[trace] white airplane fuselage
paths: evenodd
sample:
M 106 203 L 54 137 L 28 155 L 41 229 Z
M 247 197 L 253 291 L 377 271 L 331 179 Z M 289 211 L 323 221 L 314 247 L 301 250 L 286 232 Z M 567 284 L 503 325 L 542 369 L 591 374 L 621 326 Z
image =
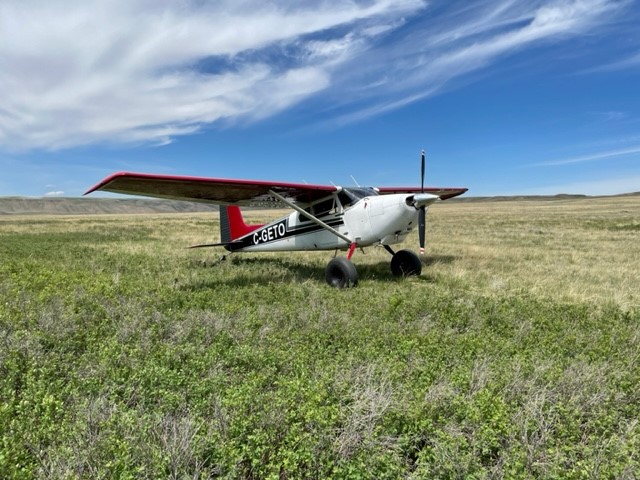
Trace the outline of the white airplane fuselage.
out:
M 408 194 L 371 195 L 361 198 L 344 209 L 339 201 L 338 196 L 334 194 L 334 208 L 317 216 L 317 219 L 325 223 L 343 236 L 351 239 L 360 247 L 375 245 L 389 245 L 402 242 L 417 225 L 418 219 L 418 209 L 407 200 L 414 197 Z M 256 252 L 276 251 L 331 250 L 349 248 L 352 243 L 316 223 L 301 213 L 295 211 L 290 214 L 261 227 L 238 239 L 234 251 Z

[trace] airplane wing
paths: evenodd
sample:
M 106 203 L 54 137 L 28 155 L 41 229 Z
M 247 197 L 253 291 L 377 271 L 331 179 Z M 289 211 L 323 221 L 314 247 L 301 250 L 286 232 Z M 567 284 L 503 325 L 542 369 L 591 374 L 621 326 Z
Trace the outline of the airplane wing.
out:
M 439 196 L 442 201 L 465 193 L 469 189 L 462 187 L 446 187 L 442 188 L 438 187 L 424 187 L 424 193 L 430 193 Z M 387 194 L 408 193 L 421 193 L 422 191 L 421 187 L 381 187 L 377 189 L 381 195 Z
M 181 176 L 159 175 L 138 173 L 120 172 L 109 176 L 87 191 L 84 196 L 97 190 L 118 193 L 171 199 L 223 204 L 231 204 L 243 206 L 280 206 L 283 204 L 267 193 L 271 190 L 296 203 L 308 203 L 324 197 L 338 189 L 334 186 L 315 185 L 274 182 Z
M 271 190 L 296 203 L 309 203 L 322 198 L 339 188 L 332 185 L 315 185 L 279 182 L 164 175 L 123 172 L 118 172 L 107 177 L 87 191 L 84 195 L 97 191 L 103 191 L 168 199 L 245 206 L 282 206 L 281 202 L 269 194 Z M 425 187 L 423 192 L 437 195 L 443 200 L 466 193 L 467 188 L 451 188 Z M 380 194 L 409 193 L 421 193 L 421 187 L 381 187 L 377 189 Z

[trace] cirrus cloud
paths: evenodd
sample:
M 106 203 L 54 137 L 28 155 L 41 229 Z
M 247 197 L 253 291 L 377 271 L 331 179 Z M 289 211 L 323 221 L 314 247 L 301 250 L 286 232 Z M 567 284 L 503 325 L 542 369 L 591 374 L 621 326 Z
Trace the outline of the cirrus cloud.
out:
M 286 2 L 228 1 L 221 2 L 124 0 L 59 1 L 7 0 L 0 5 L 0 88 L 4 95 L 0 103 L 0 146 L 21 149 L 43 148 L 53 149 L 98 142 L 142 142 L 168 143 L 174 136 L 194 133 L 211 122 L 243 116 L 259 118 L 271 115 L 329 86 L 330 62 L 310 56 L 306 58 L 287 58 L 286 47 L 330 29 L 349 26 L 352 37 L 358 36 L 360 31 L 416 11 L 424 6 L 421 0 L 356 2 L 328 1 L 316 6 Z M 283 59 L 280 65 L 262 60 L 254 53 L 268 50 Z M 311 50 L 323 51 L 319 40 L 305 41 Z M 341 46 L 336 43 L 332 57 Z
M 215 1 L 86 0 L 82 1 L 3 0 L 0 11 L 0 147 L 17 150 L 56 149 L 96 143 L 169 143 L 177 136 L 198 133 L 204 126 L 223 121 L 254 120 L 268 117 L 321 93 L 350 112 L 336 114 L 336 125 L 388 111 L 433 94 L 452 79 L 486 67 L 500 57 L 539 42 L 576 36 L 607 20 L 609 14 L 625 7 L 626 3 L 614 0 L 534 0 L 477 1 L 433 11 L 424 0 L 327 0 L 318 4 L 283 1 L 231 0 Z

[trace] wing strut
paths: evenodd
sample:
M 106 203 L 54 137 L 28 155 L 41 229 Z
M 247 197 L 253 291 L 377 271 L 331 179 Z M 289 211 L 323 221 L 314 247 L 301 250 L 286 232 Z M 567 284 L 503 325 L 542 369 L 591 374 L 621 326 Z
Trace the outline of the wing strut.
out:
M 326 230 L 332 233 L 350 244 L 355 246 L 355 242 L 346 236 L 342 234 L 324 222 L 323 222 L 311 214 L 272 190 L 269 190 L 269 194 L 273 196 L 313 222 L 322 227 Z

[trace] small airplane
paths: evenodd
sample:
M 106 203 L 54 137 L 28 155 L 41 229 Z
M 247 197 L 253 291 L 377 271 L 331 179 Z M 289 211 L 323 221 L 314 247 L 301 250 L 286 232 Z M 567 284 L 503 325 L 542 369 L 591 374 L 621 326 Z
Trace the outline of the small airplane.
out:
M 87 191 L 86 195 L 98 190 L 118 193 L 170 199 L 211 203 L 220 205 L 220 243 L 197 245 L 192 247 L 222 247 L 231 252 L 298 251 L 328 250 L 347 251 L 346 258 L 336 256 L 326 265 L 325 276 L 328 284 L 337 288 L 354 287 L 358 281 L 357 271 L 351 259 L 356 249 L 376 245 L 384 247 L 391 255 L 391 270 L 394 276 L 420 275 L 423 266 L 420 258 L 410 250 L 394 251 L 390 246 L 401 242 L 418 226 L 420 254 L 424 254 L 426 211 L 432 203 L 464 194 L 468 188 L 424 188 L 425 154 L 422 150 L 421 163 L 421 187 L 350 187 L 244 180 L 160 175 L 123 172 L 112 174 Z M 286 205 L 295 211 L 266 225 L 246 224 L 239 206 L 278 208 Z

